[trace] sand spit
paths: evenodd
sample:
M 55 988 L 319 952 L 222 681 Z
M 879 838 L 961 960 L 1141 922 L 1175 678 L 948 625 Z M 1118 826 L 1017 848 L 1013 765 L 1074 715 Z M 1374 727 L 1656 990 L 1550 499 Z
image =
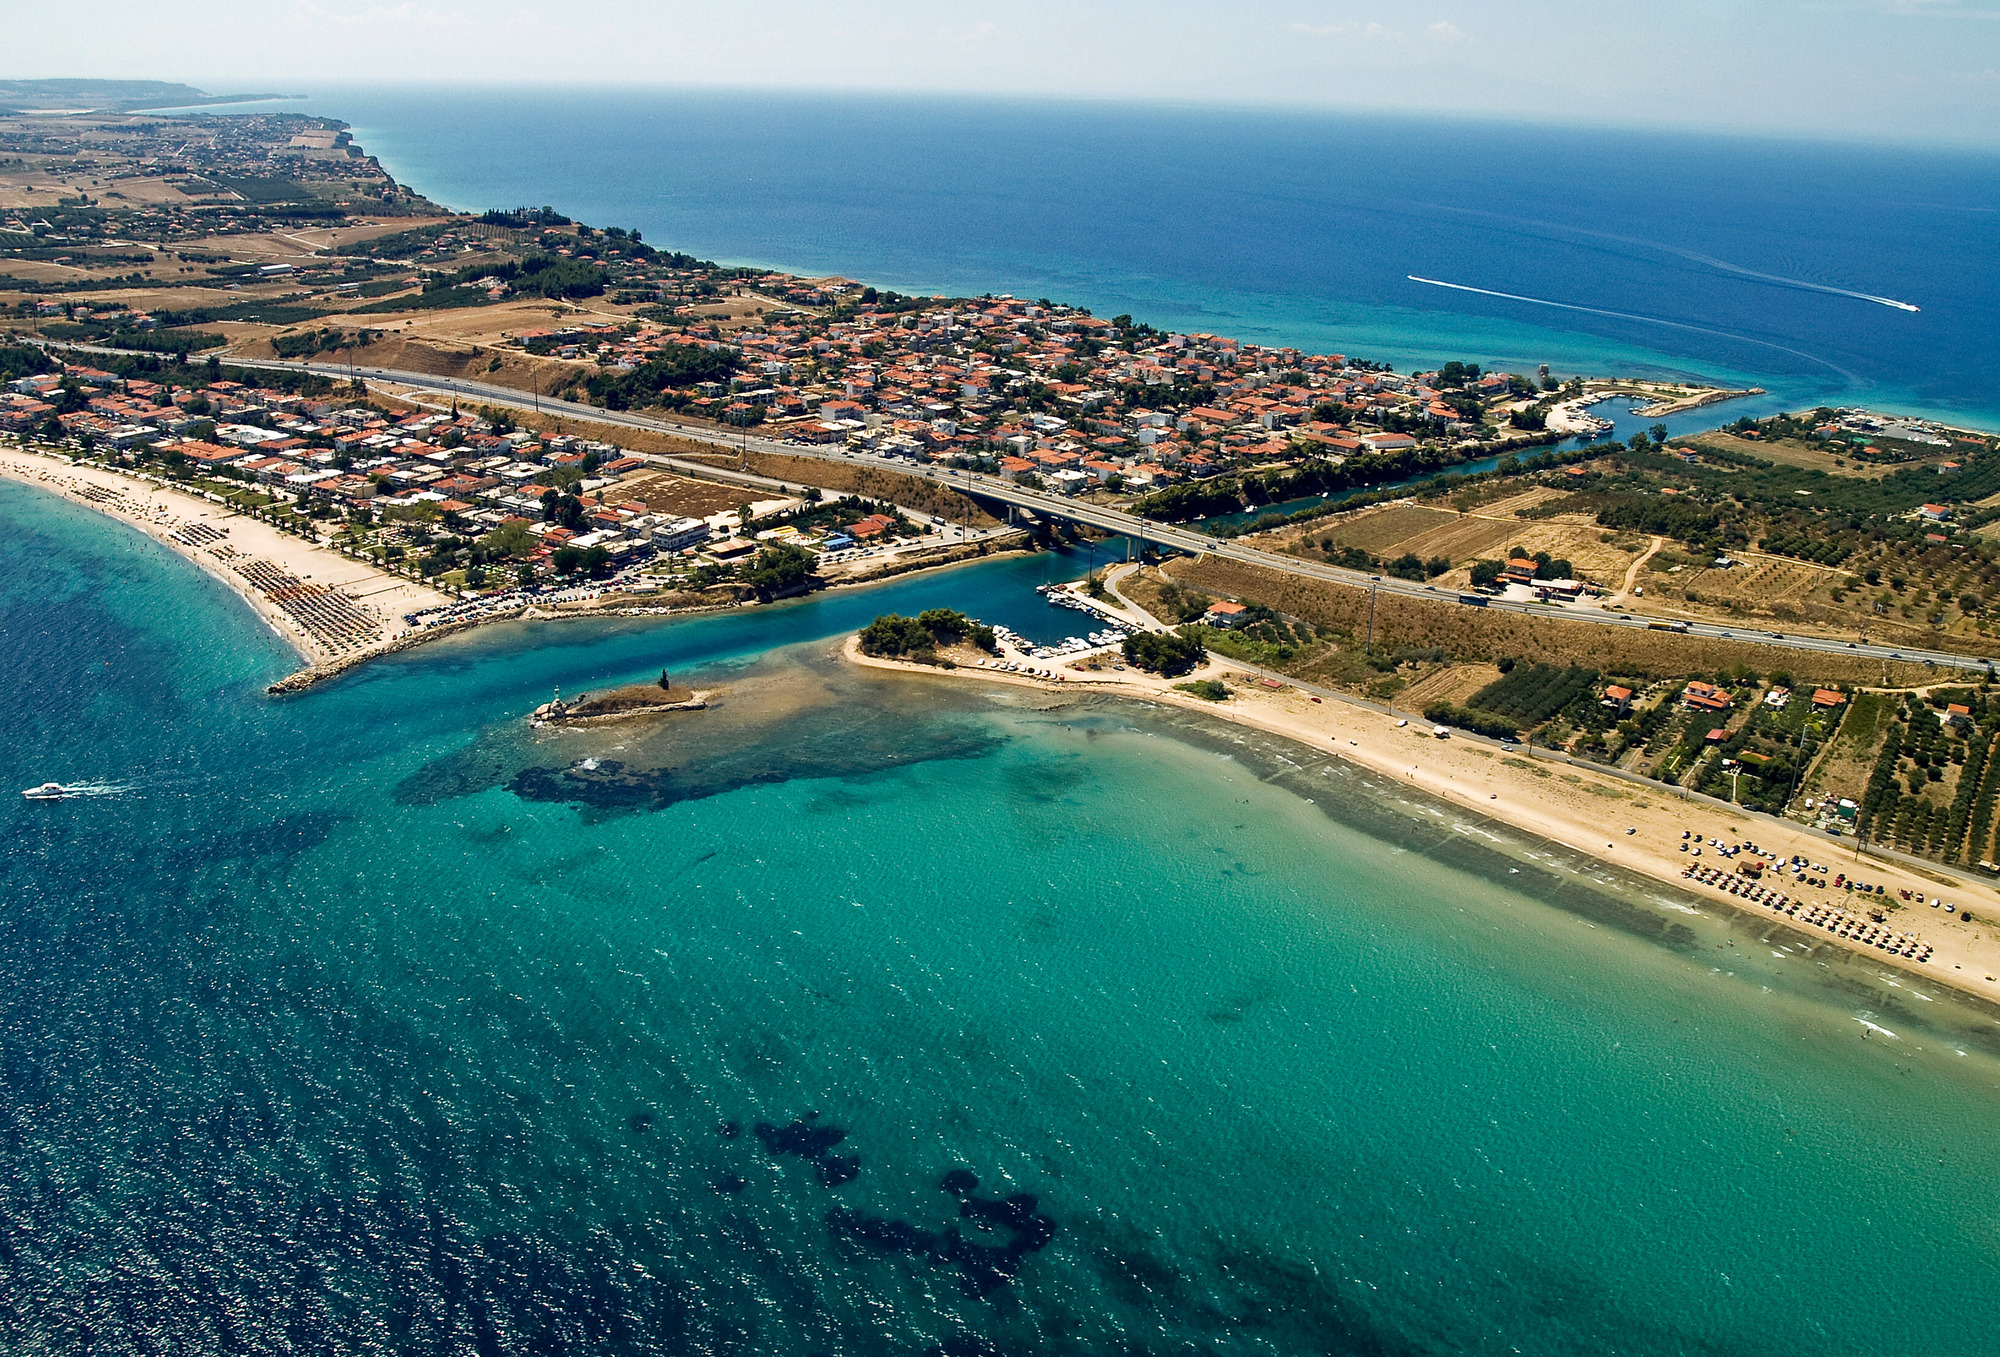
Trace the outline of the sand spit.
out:
M 1074 674 L 1049 679 L 963 664 L 954 669 L 865 656 L 851 637 L 841 652 L 853 664 L 947 681 L 1003 684 L 1080 697 L 1103 694 L 1189 710 L 1292 740 L 1321 754 L 1329 752 L 1404 785 L 1600 861 L 1665 882 L 1716 915 L 1763 921 L 1772 944 L 1806 949 L 1836 947 L 1874 962 L 1907 986 L 1913 976 L 2000 1007 L 2000 891 L 1976 882 L 1947 886 L 1907 866 L 1856 853 L 1851 841 L 1833 841 L 1801 826 L 1594 774 L 1588 767 L 1536 752 L 1507 752 L 1460 736 L 1437 738 L 1431 725 L 1367 704 L 1263 679 L 1213 655 L 1192 674 L 1169 680 L 1131 670 Z M 1757 884 L 1736 870 L 1751 857 L 1724 858 L 1707 840 L 1752 843 L 1786 861 L 1796 854 L 1829 869 L 1812 877 L 1830 882 L 1842 875 L 1885 887 L 1881 895 L 1802 885 L 1768 867 Z M 1203 679 L 1222 680 L 1231 690 L 1227 701 L 1210 702 L 1173 685 Z M 1894 954 L 1874 943 L 1898 935 L 1920 941 L 1914 956 Z M 1755 893 L 1760 885 L 1767 897 L 1780 893 L 1803 908 L 1781 916 Z M 1886 913 L 1888 929 L 1871 928 L 1870 910 Z M 1950 910 L 1926 903 L 1941 896 L 1953 904 Z

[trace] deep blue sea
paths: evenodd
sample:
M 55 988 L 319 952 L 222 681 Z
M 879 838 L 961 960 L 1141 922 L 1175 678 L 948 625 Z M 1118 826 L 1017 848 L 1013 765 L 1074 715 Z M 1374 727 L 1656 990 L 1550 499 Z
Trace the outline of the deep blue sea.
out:
M 91 780 L 103 794 L 53 804 L 0 800 L 0 1328 L 9 1352 L 80 1354 L 1465 1354 L 1989 1354 L 2000 1301 L 2000 1038 L 1991 1019 L 1865 963 L 1829 970 L 1631 881 L 1300 747 L 1143 705 L 856 672 L 837 662 L 836 641 L 875 612 L 951 604 L 1046 635 L 1063 629 L 1030 586 L 1078 562 L 1018 557 L 779 607 L 704 617 L 494 627 L 404 653 L 290 700 L 262 692 L 295 661 L 235 596 L 138 533 L 38 491 L 0 484 L 0 788 Z M 534 731 L 522 717 L 550 693 L 653 678 L 660 668 L 722 694 L 711 711 L 597 731 Z
M 464 89 L 429 91 L 360 86 L 319 90 L 290 107 L 342 118 L 399 179 L 458 209 L 549 204 L 592 223 L 641 227 L 648 242 L 718 260 L 848 276 L 905 291 L 1050 297 L 1169 328 L 1369 357 L 1409 370 L 1456 358 L 1513 370 L 1691 376 L 1772 391 L 1703 419 L 1828 403 L 1861 404 L 2000 428 L 2000 163 L 1996 154 L 1428 119 L 1090 103 L 672 90 Z M 1485 293 L 1410 282 L 1411 275 Z

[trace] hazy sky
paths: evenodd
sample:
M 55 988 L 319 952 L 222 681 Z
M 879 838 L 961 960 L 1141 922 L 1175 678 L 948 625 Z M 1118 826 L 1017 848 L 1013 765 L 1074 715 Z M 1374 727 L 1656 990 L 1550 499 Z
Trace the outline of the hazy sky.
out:
M 360 82 L 701 84 L 1192 100 L 1480 113 L 1555 121 L 1618 122 L 2000 144 L 2000 0 L 1449 0 L 1414 4 L 1383 0 L 1154 0 L 1150 3 L 1091 3 L 1087 0 L 876 0 L 764 0 L 738 5 L 686 0 L 410 0 L 399 4 L 352 0 L 93 0 L 85 27 L 68 5 L 24 5 L 6 18 L 0 77 L 89 76 L 180 80 L 217 92 L 314 89 Z

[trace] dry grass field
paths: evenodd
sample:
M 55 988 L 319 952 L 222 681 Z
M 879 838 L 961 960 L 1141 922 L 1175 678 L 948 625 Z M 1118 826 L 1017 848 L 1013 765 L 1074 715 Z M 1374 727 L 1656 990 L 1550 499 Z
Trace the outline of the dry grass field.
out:
M 1922 665 L 1906 662 L 1883 663 L 1858 657 L 1810 655 L 1754 642 L 1677 636 L 1658 632 L 1614 628 L 1552 616 L 1527 616 L 1465 607 L 1454 603 L 1383 595 L 1377 601 L 1375 638 L 1379 646 L 1441 647 L 1458 663 L 1490 661 L 1506 654 L 1560 665 L 1575 664 L 1636 676 L 1670 677 L 1718 673 L 1740 664 L 1761 673 L 1781 669 L 1794 673 L 1800 683 L 1913 686 L 1933 677 Z M 1297 578 L 1210 558 L 1170 562 L 1166 570 L 1176 581 L 1220 595 L 1252 600 L 1319 625 L 1357 636 L 1367 627 L 1370 600 L 1364 590 Z
M 1880 694 L 1862 693 L 1857 696 L 1823 755 L 1804 782 L 1803 790 L 1810 793 L 1853 797 L 1857 799 L 1868 784 L 1883 737 L 1890 724 L 1886 717 L 1893 699 Z
M 1465 512 L 1427 505 L 1396 503 L 1374 506 L 1329 522 L 1252 537 L 1251 541 L 1311 556 L 1323 540 L 1362 549 L 1388 560 L 1410 552 L 1426 560 L 1441 556 L 1451 561 L 1455 570 L 1440 579 L 1441 586 L 1466 582 L 1468 565 L 1479 559 L 1498 559 L 1515 546 L 1569 560 L 1579 576 L 1616 587 L 1630 563 L 1651 541 L 1635 534 L 1609 534 L 1584 513 L 1532 520 L 1517 517 L 1519 511 L 1563 499 L 1568 491 L 1540 486 Z
M 1481 663 L 1452 665 L 1437 669 L 1414 682 L 1398 695 L 1397 702 L 1407 709 L 1418 710 L 1438 701 L 1462 704 L 1472 695 L 1500 678 L 1502 672 L 1493 664 Z
M 752 452 L 741 462 L 748 471 L 788 483 L 818 486 L 826 490 L 891 502 L 976 527 L 989 527 L 999 522 L 964 496 L 923 479 L 863 466 L 812 458 Z M 733 467 L 739 464 L 739 457 L 703 445 L 693 459 Z M 619 437 L 630 446 L 638 446 L 637 437 L 626 441 L 624 430 Z
M 616 492 L 619 497 L 643 501 L 652 511 L 686 517 L 703 518 L 735 509 L 748 499 L 765 492 L 748 491 L 741 487 L 665 473 L 637 473 L 620 481 Z
M 1710 432 L 1699 435 L 1688 442 L 1746 455 L 1781 464 L 1822 471 L 1830 475 L 1862 479 L 1879 479 L 1898 467 L 1890 464 L 1862 464 L 1838 457 L 1824 448 L 1793 439 L 1751 440 L 1720 432 Z
M 1329 539 L 1342 546 L 1353 546 L 1381 555 L 1393 556 L 1401 553 L 1400 542 L 1459 521 L 1458 516 L 1448 511 L 1404 503 L 1392 503 L 1370 507 L 1315 532 L 1309 529 L 1306 535 L 1316 541 Z

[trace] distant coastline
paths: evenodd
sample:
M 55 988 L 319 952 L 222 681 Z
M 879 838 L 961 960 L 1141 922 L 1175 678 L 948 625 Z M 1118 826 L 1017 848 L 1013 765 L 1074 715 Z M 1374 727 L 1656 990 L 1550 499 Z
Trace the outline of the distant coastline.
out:
M 1699 375 L 1722 385 L 1768 387 L 1757 416 L 1829 401 L 2000 429 L 1977 375 L 1931 391 L 1927 371 L 1976 373 L 1994 360 L 1992 343 L 1929 309 L 1917 330 L 1889 310 L 1697 270 L 1647 245 L 1606 256 L 1582 228 L 1641 239 L 1660 237 L 1651 187 L 1664 171 L 1692 190 L 1674 209 L 1676 227 L 1698 230 L 1708 254 L 1755 265 L 1757 242 L 1806 231 L 1809 172 L 1779 168 L 1734 138 L 1564 132 L 1566 228 L 1552 228 L 1504 168 L 1552 153 L 1551 129 L 1379 118 L 1065 105 L 1060 116 L 975 100 L 688 91 L 571 94 L 328 87 L 304 106 L 345 120 L 398 175 L 463 208 L 557 200 L 595 219 L 643 225 L 649 238 L 714 257 L 811 276 L 842 272 L 908 291 L 1065 297 L 1107 316 L 1123 310 L 1174 330 L 1215 330 L 1258 343 L 1361 352 L 1416 368 L 1450 357 L 1652 377 Z M 1446 266 L 1463 263 L 1463 282 L 1639 312 L 1679 298 L 1672 318 L 1771 338 L 1814 353 L 1826 321 L 1851 318 L 1869 355 L 1852 390 L 1821 368 L 1750 346 L 1578 315 L 1551 329 L 1553 314 L 1478 299 L 1438 312 L 1403 275 Z M 1975 240 L 1954 228 L 1933 260 L 1895 262 L 1849 241 L 1822 259 L 1814 275 L 1923 303 L 1941 300 L 1978 254 Z M 1956 162 L 1852 148 L 1855 181 L 1944 203 L 1989 201 L 1982 184 L 1932 184 Z M 953 142 L 959 151 L 927 210 L 883 221 L 877 173 Z M 1463 187 L 1447 191 L 1412 170 L 1447 129 L 1462 148 Z M 774 154 L 799 168 L 781 184 L 746 181 L 730 167 Z M 1209 170 L 1181 163 L 1163 177 L 1166 146 L 1222 147 Z M 1025 182 L 1042 183 L 1047 206 L 987 212 Z M 1255 201 L 1249 185 L 1274 179 L 1300 187 L 1282 203 Z M 1177 211 L 1160 218 L 1160 184 L 1171 182 Z M 1332 146 L 1363 184 L 1329 171 Z M 1010 144 L 1048 148 L 1032 156 L 1004 150 Z M 1402 235 L 1380 229 L 1391 211 Z

